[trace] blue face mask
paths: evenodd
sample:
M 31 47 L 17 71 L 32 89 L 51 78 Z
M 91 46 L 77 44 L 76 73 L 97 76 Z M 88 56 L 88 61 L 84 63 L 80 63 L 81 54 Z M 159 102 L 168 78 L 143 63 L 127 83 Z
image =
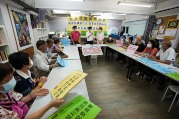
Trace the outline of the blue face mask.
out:
M 4 89 L 5 90 L 1 91 L 0 92 L 5 93 L 9 93 L 7 92 L 13 91 L 16 84 L 16 80 L 14 78 L 14 77 L 11 79 L 12 80 L 7 83 L 2 85 L 4 88 Z
M 162 49 L 163 49 L 161 44 L 160 46 L 159 44 L 159 48 Z

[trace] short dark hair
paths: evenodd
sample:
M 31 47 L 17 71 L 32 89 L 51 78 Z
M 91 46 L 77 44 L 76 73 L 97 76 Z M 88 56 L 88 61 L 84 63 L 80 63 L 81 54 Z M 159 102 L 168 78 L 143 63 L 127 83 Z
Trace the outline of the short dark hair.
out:
M 56 44 L 60 42 L 60 40 L 61 39 L 57 38 L 54 40 L 54 44 Z
M 101 30 L 103 30 L 103 28 L 101 27 L 98 28 Z
M 72 29 L 77 29 L 77 26 L 73 26 Z
M 109 37 L 112 37 L 112 35 L 109 35 Z
M 129 38 L 131 41 L 132 42 L 133 41 L 133 37 L 129 37 Z
M 0 63 L 0 82 L 3 81 L 4 78 L 12 73 L 13 73 L 13 69 L 10 65 L 9 63 L 4 63 L 6 64 Z
M 36 44 L 37 49 L 41 46 L 46 44 L 47 43 L 43 40 L 38 40 Z
M 14 53 L 9 55 L 9 59 L 8 57 L 10 63 L 12 66 L 14 68 L 18 70 L 22 69 L 24 65 L 29 65 L 30 61 L 29 60 L 29 55 L 27 53 L 23 52 L 16 52 Z
M 88 26 L 88 30 L 92 29 L 91 25 L 89 28 Z
M 50 39 L 47 39 L 46 43 L 48 44 L 53 43 L 52 39 L 48 38 Z

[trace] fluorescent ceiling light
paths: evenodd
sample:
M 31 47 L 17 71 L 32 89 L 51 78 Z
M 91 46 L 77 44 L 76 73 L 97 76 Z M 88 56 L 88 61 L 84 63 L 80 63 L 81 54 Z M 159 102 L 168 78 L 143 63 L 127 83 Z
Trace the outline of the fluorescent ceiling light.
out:
M 83 2 L 85 0 L 63 0 L 66 1 L 72 1 Z
M 66 11 L 60 10 L 53 10 L 53 13 L 66 13 Z
M 115 14 L 118 15 L 127 15 L 125 14 Z
M 144 4 L 139 4 L 127 3 L 119 3 L 119 5 L 129 6 L 142 7 L 146 7 L 150 8 L 154 6 L 150 5 Z

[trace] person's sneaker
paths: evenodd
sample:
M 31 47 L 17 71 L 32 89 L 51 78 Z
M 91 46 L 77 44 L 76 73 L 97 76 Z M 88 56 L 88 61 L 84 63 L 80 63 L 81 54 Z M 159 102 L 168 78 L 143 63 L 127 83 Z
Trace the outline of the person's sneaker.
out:
M 164 99 L 168 101 L 169 101 L 173 100 L 174 96 L 172 95 L 167 95 Z
M 137 77 L 140 73 L 140 70 L 137 74 L 136 72 Z

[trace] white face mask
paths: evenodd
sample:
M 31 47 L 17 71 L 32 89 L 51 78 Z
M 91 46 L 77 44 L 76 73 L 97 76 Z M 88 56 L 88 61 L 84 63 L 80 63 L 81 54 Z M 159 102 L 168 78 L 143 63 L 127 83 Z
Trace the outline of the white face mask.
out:
M 125 42 L 128 42 L 128 39 L 125 39 Z
M 109 38 L 109 40 L 112 40 L 112 38 Z
M 32 68 L 33 64 L 33 62 L 30 58 L 30 61 L 29 68 Z
M 9 93 L 7 92 L 13 91 L 16 84 L 16 79 L 15 81 L 14 76 L 8 83 L 1 85 L 5 88 L 3 89 L 5 90 L 1 91 L 0 92 L 5 93 Z
M 151 44 L 147 44 L 147 47 L 150 48 L 153 46 Z

